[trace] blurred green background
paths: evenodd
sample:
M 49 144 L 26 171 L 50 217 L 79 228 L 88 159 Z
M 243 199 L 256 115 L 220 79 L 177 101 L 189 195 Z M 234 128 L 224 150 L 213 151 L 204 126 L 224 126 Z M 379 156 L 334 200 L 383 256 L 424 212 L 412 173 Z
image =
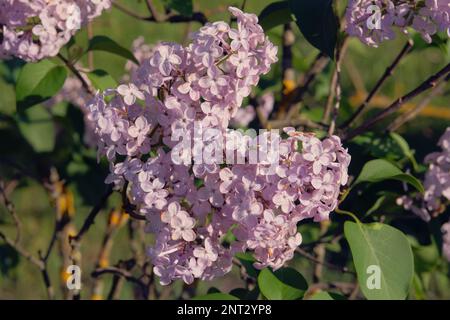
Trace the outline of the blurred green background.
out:
M 15 112 L 15 93 L 14 84 L 23 63 L 16 60 L 0 61 L 0 179 L 6 181 L 18 181 L 10 197 L 23 224 L 23 246 L 33 254 L 46 249 L 52 233 L 56 211 L 45 188 L 34 179 L 48 176 L 50 168 L 54 167 L 65 182 L 74 199 L 74 222 L 78 230 L 91 208 L 106 190 L 103 181 L 108 169 L 104 162 L 97 164 L 95 152 L 83 144 L 83 119 L 79 108 L 63 103 L 51 109 L 48 116 L 38 119 L 31 127 L 23 129 Z M 351 40 L 348 52 L 343 64 L 342 85 L 343 89 L 342 108 L 339 120 L 345 119 L 372 87 L 406 42 L 405 35 L 399 35 L 396 40 L 387 42 L 377 48 L 368 48 L 355 39 Z M 201 26 L 197 23 L 152 23 L 136 20 L 113 7 L 94 21 L 92 27 L 93 35 L 106 35 L 129 49 L 134 39 L 142 35 L 147 43 L 152 44 L 162 41 L 188 42 L 188 34 Z M 411 90 L 450 61 L 450 48 L 431 47 L 417 48 L 403 60 L 377 96 L 366 118 L 395 99 Z M 14 252 L 6 245 L 0 242 L 0 299 L 19 299 L 47 298 L 39 270 Z M 398 130 L 416 153 L 416 159 L 421 163 L 425 154 L 436 149 L 437 139 L 450 123 L 450 89 L 447 85 L 443 95 L 432 100 L 423 115 Z M 92 279 L 90 275 L 97 257 L 104 231 L 107 225 L 107 212 L 118 205 L 121 199 L 113 197 L 83 241 L 83 286 L 82 298 L 91 298 Z M 426 298 L 450 298 L 448 266 L 436 265 L 432 259 L 433 252 L 426 252 L 424 265 L 427 281 L 422 280 Z M 319 119 L 328 94 L 331 69 L 329 65 L 315 82 L 305 100 L 305 114 L 312 119 Z M 318 52 L 305 41 L 293 23 L 297 41 L 293 48 L 293 64 L 299 78 L 308 68 Z M 224 20 L 229 22 L 228 5 L 241 6 L 241 1 L 217 1 L 195 0 L 194 5 L 195 10 L 204 12 L 209 21 Z M 124 73 L 125 59 L 103 52 L 94 52 L 94 68 L 105 69 L 119 82 Z M 128 229 L 125 224 L 117 231 L 109 261 L 112 265 L 120 259 L 130 258 L 131 250 L 128 238 Z M 238 271 L 235 267 L 232 273 L 221 279 L 199 283 L 196 294 L 206 293 L 211 286 L 227 292 L 242 285 Z M 254 92 L 273 91 L 278 98 L 281 89 L 281 67 L 279 62 Z M 370 150 L 355 144 L 349 144 L 350 152 L 354 151 L 351 168 L 352 173 L 357 172 L 365 160 L 374 157 Z M 49 260 L 49 270 L 58 298 L 63 297 L 57 285 L 61 276 L 59 255 L 56 249 Z M 345 244 L 341 242 L 327 247 L 327 256 L 339 263 L 349 254 Z M 306 259 L 299 257 L 289 262 L 309 280 L 312 276 L 313 265 Z M 14 226 L 4 206 L 0 204 L 0 228 L 13 238 Z M 317 238 L 320 231 L 317 224 L 301 226 L 305 244 Z M 148 15 L 144 1 L 128 0 L 117 2 L 142 15 Z M 271 0 L 247 0 L 245 11 L 258 14 Z M 55 144 L 51 152 L 35 152 L 29 139 L 38 139 Z M 324 281 L 350 281 L 349 276 L 333 271 L 326 270 Z M 268 35 L 275 44 L 281 45 L 282 26 L 269 30 Z M 134 298 L 134 286 L 126 283 L 120 297 L 124 299 Z M 86 30 L 82 30 L 75 37 L 77 45 L 85 47 L 88 39 Z M 183 285 L 179 281 L 173 285 L 169 298 L 179 298 Z M 105 274 L 103 296 L 108 292 L 112 277 Z M 354 199 L 357 206 L 366 199 Z M 404 212 L 398 213 L 398 207 L 396 215 L 411 215 Z M 163 10 L 160 2 L 156 1 L 159 10 Z M 426 247 L 427 240 L 417 245 Z M 409 107 L 414 106 L 420 99 L 413 101 Z M 416 233 L 424 226 L 419 223 Z M 381 131 L 385 123 L 375 129 Z M 87 65 L 86 56 L 82 62 Z

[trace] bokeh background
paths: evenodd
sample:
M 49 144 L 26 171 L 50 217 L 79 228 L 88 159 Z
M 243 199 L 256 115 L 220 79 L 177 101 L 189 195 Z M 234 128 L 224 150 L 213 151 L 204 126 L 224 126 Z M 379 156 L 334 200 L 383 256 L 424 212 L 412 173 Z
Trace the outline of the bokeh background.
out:
M 23 247 L 36 256 L 39 250 L 45 251 L 51 238 L 58 210 L 69 210 L 74 220 L 72 229 L 77 230 L 105 190 L 103 181 L 108 169 L 104 162 L 97 163 L 95 151 L 83 143 L 83 119 L 78 107 L 62 102 L 48 109 L 44 115 L 39 114 L 29 123 L 22 123 L 16 114 L 15 97 L 15 82 L 23 62 L 16 60 L 0 61 L 0 180 L 14 184 L 8 184 L 13 191 L 9 195 L 23 224 Z M 345 119 L 362 101 L 378 79 L 403 46 L 407 38 L 399 34 L 396 40 L 383 43 L 379 48 L 368 48 L 355 39 L 351 39 L 347 55 L 343 61 L 342 81 L 343 95 L 339 121 Z M 90 274 L 97 261 L 103 265 L 114 264 L 131 256 L 133 249 L 129 239 L 129 221 L 113 221 L 117 224 L 110 255 L 99 259 L 98 255 L 111 211 L 120 207 L 120 199 L 116 195 L 108 201 L 107 207 L 97 218 L 95 224 L 85 237 L 81 248 L 83 256 L 83 285 L 82 298 L 105 298 L 112 281 L 112 275 L 101 276 L 103 289 L 93 293 L 94 281 Z M 410 298 L 450 298 L 450 285 L 447 265 L 436 258 L 438 246 L 430 246 L 431 241 L 424 230 L 427 226 L 391 203 L 382 207 L 399 228 L 412 235 L 419 249 L 415 250 L 417 272 L 423 273 L 419 280 L 422 294 L 415 294 Z M 450 42 L 422 48 L 418 39 L 415 48 L 402 62 L 374 99 L 365 118 L 385 107 L 396 98 L 411 90 L 450 61 Z M 134 39 L 144 37 L 146 43 L 154 44 L 160 41 L 174 41 L 185 44 L 189 42 L 189 33 L 201 27 L 197 22 L 176 24 L 140 21 L 113 8 L 92 22 L 93 35 L 106 35 L 129 49 Z M 436 142 L 450 122 L 450 87 L 446 86 L 442 95 L 433 99 L 416 119 L 401 127 L 398 131 L 414 150 L 417 161 L 421 162 L 426 154 L 437 149 Z M 0 241 L 0 299 L 46 299 L 46 293 L 39 270 Z M 318 77 L 309 91 L 304 102 L 303 115 L 313 120 L 320 120 L 328 94 L 331 69 L 330 64 Z M 374 138 L 361 143 L 349 143 L 350 152 L 353 156 L 350 170 L 356 174 L 366 160 L 388 153 Z M 308 68 L 319 52 L 305 41 L 293 23 L 296 39 L 293 49 L 293 63 L 298 79 Z M 210 21 L 222 20 L 229 21 L 228 5 L 241 6 L 240 1 L 195 0 L 194 5 L 195 11 L 202 11 Z M 126 60 L 104 52 L 94 52 L 94 68 L 107 70 L 118 82 L 123 77 Z M 195 283 L 195 294 L 207 293 L 212 287 L 227 292 L 243 285 L 236 267 L 232 273 L 223 278 L 208 282 Z M 280 61 L 261 82 L 254 94 L 271 91 L 278 97 L 282 89 Z M 338 264 L 348 264 L 349 251 L 344 239 L 326 246 L 327 258 Z M 55 286 L 56 296 L 61 299 L 63 295 L 57 284 L 64 275 L 61 268 L 61 259 L 58 249 L 53 251 L 49 261 L 50 276 Z M 65 186 L 56 200 L 39 181 L 48 176 L 52 167 Z M 362 196 L 355 196 L 349 201 L 357 208 L 366 209 L 371 197 L 382 189 L 391 189 L 399 194 L 398 185 L 387 185 L 374 187 Z M 303 257 L 297 257 L 289 263 L 310 281 L 313 276 L 314 265 Z M 14 224 L 4 205 L 0 201 L 0 228 L 7 234 L 14 236 Z M 306 246 L 320 235 L 320 226 L 316 224 L 300 225 Z M 136 13 L 147 15 L 147 9 L 143 1 L 134 0 L 116 1 Z M 166 298 L 188 298 L 188 291 L 180 281 L 171 286 Z M 323 281 L 351 282 L 351 276 L 325 269 Z M 247 0 L 245 11 L 258 14 L 271 0 Z M 125 282 L 119 298 L 131 299 L 136 297 L 135 286 Z M 268 35 L 275 44 L 281 45 L 282 25 L 269 31 Z M 86 47 L 88 36 L 85 29 L 75 36 L 76 44 Z M 394 116 L 399 116 L 420 102 L 420 98 L 406 105 Z M 46 152 L 36 152 L 36 144 L 50 146 Z M 151 243 L 151 238 L 139 234 L 145 238 L 145 243 Z M 379 132 L 383 130 L 384 123 L 374 130 Z M 161 2 L 155 0 L 159 9 L 163 11 Z M 81 63 L 88 65 L 85 56 Z

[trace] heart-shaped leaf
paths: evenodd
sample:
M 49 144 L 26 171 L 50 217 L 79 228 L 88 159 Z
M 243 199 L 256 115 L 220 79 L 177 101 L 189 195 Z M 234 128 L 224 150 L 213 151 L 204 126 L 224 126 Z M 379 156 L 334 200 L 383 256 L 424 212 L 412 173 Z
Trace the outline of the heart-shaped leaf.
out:
M 376 300 L 381 299 L 398 300 L 405 299 L 408 295 L 414 273 L 414 263 L 412 251 L 408 240 L 402 232 L 388 225 L 379 223 L 365 224 L 346 221 L 344 227 L 345 236 L 350 246 L 361 290 L 367 299 Z
M 284 268 L 273 272 L 267 268 L 265 268 L 260 273 L 258 277 L 258 284 L 261 292 L 268 300 L 294 300 L 302 298 L 308 287 L 307 282 L 301 274 L 292 268 Z
M 92 84 L 95 88 L 103 91 L 107 89 L 115 88 L 117 85 L 117 83 L 114 78 L 111 77 L 106 71 L 99 69 L 95 70 L 92 70 L 94 71 L 87 73 L 87 75 Z
M 43 105 L 38 105 L 23 111 L 25 112 L 18 117 L 18 127 L 22 135 L 33 148 L 37 152 L 49 152 L 53 150 L 55 143 L 55 129 L 52 117 Z
M 364 165 L 358 177 L 355 181 L 354 185 L 364 182 L 378 182 L 391 179 L 400 181 L 405 182 L 411 185 L 416 188 L 419 192 L 424 193 L 424 188 L 420 181 L 412 175 L 404 173 L 400 169 L 390 162 L 386 160 L 382 159 L 376 159 L 368 162 Z

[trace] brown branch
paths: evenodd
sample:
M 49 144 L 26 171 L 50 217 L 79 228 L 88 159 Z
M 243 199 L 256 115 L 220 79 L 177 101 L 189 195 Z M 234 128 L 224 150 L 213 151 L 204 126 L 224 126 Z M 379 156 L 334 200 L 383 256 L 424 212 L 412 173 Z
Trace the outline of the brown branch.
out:
M 155 20 L 156 21 L 161 21 L 161 18 L 159 14 L 154 5 L 152 0 L 146 0 L 146 4 L 149 10 L 151 15 Z
M 104 274 L 112 274 L 116 276 L 121 277 L 128 281 L 137 285 L 142 291 L 142 293 L 145 299 L 149 298 L 148 297 L 148 285 L 138 278 L 135 277 L 129 270 L 118 267 L 114 267 L 110 267 L 100 268 L 96 268 L 91 274 L 92 277 L 96 278 Z
M 324 129 L 326 126 L 320 123 L 317 123 L 308 119 L 306 119 L 299 117 L 291 117 L 293 118 L 289 118 L 282 120 L 274 120 L 267 122 L 267 128 L 282 128 L 287 126 L 291 126 L 295 127 L 300 126 L 307 128 L 314 129 Z
M 435 74 L 430 77 L 422 83 L 417 87 L 404 96 L 399 98 L 395 101 L 389 106 L 385 109 L 370 119 L 369 119 L 361 125 L 343 136 L 343 140 L 346 141 L 350 140 L 356 136 L 363 133 L 367 131 L 374 125 L 381 121 L 391 114 L 398 110 L 403 104 L 409 101 L 431 88 L 435 87 L 438 81 L 443 77 L 450 73 L 450 63 Z
M 111 210 L 108 218 L 108 222 L 107 227 L 105 230 L 95 265 L 96 268 L 100 268 L 105 267 L 109 264 L 109 258 L 113 245 L 114 237 L 118 230 L 121 228 L 125 221 L 127 216 L 125 216 L 124 212 L 120 210 Z M 101 278 L 95 278 L 92 287 L 92 298 L 97 300 L 102 297 L 103 289 L 103 282 Z M 120 289 L 119 285 L 116 289 Z
M 348 42 L 345 38 L 341 46 L 341 47 L 336 50 L 336 63 L 335 70 L 334 74 L 336 75 L 335 84 L 334 94 L 335 100 L 334 107 L 332 109 L 327 108 L 324 114 L 324 118 L 323 120 L 327 120 L 329 116 L 327 115 L 325 118 L 325 114 L 330 110 L 331 110 L 331 121 L 328 130 L 328 135 L 333 135 L 335 128 L 337 119 L 339 112 L 342 95 L 341 80 L 341 68 L 342 60 L 347 50 Z
M 94 89 L 93 89 L 83 77 L 81 74 L 71 62 L 61 54 L 59 52 L 57 56 L 57 57 L 64 62 L 64 63 L 69 70 L 78 78 L 81 83 L 83 87 L 89 94 L 94 95 L 95 93 Z
M 35 257 L 18 243 L 17 243 L 8 237 L 3 233 L 0 230 L 0 238 L 6 243 L 19 253 L 22 256 L 27 260 L 42 270 L 44 268 L 44 264 L 43 261 Z
M 336 94 L 339 89 L 339 95 L 336 100 L 337 100 L 337 105 L 341 104 L 340 103 L 340 80 L 341 66 L 341 62 L 346 52 L 348 44 L 348 36 L 346 36 L 338 46 L 336 49 L 335 58 L 336 58 L 335 65 L 331 79 L 330 84 L 330 89 L 329 93 L 322 118 L 322 123 L 328 123 L 334 107 L 336 106 L 335 101 Z
M 9 238 L 3 233 L 0 230 L 0 238 L 6 243 L 10 246 L 19 254 L 27 260 L 33 264 L 41 271 L 49 300 L 54 298 L 54 294 L 53 290 L 48 273 L 47 268 L 46 262 L 41 258 L 37 258 L 29 252 L 18 243 Z
M 282 65 L 281 80 L 282 85 L 281 92 L 281 101 L 279 105 L 277 110 L 276 119 L 281 119 L 285 117 L 288 106 L 288 102 L 287 97 L 292 89 L 292 83 L 294 83 L 295 75 L 292 62 L 293 58 L 292 47 L 295 42 L 295 35 L 293 31 L 290 23 L 286 23 L 288 24 L 284 24 L 283 30 L 282 41 L 282 48 L 281 67 Z
M 360 105 L 350 118 L 341 125 L 341 128 L 345 128 L 351 125 L 362 113 L 368 106 L 372 99 L 376 94 L 388 78 L 393 75 L 394 70 L 399 64 L 402 59 L 409 53 L 412 48 L 414 44 L 410 38 L 407 42 L 391 64 L 391 65 L 387 67 L 385 71 L 381 77 L 377 82 L 362 104 Z
M 305 94 L 308 90 L 310 85 L 315 79 L 318 74 L 322 72 L 329 62 L 329 58 L 325 56 L 320 52 L 316 57 L 309 70 L 307 71 L 301 84 L 294 89 L 290 95 L 290 99 L 289 104 L 291 105 L 302 101 Z
M 21 222 L 16 212 L 14 204 L 10 201 L 7 195 L 5 190 L 5 186 L 3 181 L 0 181 L 0 194 L 2 195 L 5 207 L 13 219 L 16 229 L 16 234 L 15 243 L 19 243 L 21 238 Z
M 96 217 L 101 210 L 105 205 L 109 197 L 113 192 L 113 188 L 112 185 L 109 185 L 106 191 L 99 201 L 92 209 L 87 217 L 78 233 L 70 239 L 72 241 L 79 242 L 83 236 L 89 229 L 94 222 Z
M 286 109 L 286 117 L 290 114 L 290 110 L 293 105 L 297 104 L 303 100 L 304 96 L 308 91 L 310 86 L 313 82 L 318 74 L 326 67 L 329 61 L 328 57 L 324 56 L 323 54 L 319 53 L 314 60 L 311 65 L 309 69 L 303 76 L 301 81 L 299 85 L 290 92 L 284 95 L 280 104 L 280 109 Z M 281 117 L 277 115 L 277 119 Z
M 113 6 L 125 14 L 142 21 L 161 23 L 165 22 L 172 23 L 180 23 L 193 22 L 197 22 L 203 25 L 209 22 L 204 13 L 200 12 L 193 12 L 191 16 L 185 16 L 177 14 L 170 13 L 162 17 L 160 14 L 155 14 L 157 11 L 152 6 L 151 12 L 152 16 L 143 16 L 137 13 L 136 13 L 122 5 L 116 2 L 113 2 Z M 147 0 L 147 7 L 149 1 Z

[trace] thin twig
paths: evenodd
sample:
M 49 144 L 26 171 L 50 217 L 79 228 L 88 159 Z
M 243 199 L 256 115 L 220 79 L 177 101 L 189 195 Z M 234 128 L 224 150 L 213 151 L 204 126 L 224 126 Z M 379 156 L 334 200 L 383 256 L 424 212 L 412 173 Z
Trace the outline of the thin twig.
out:
M 328 131 L 328 135 L 332 135 L 334 132 L 339 111 L 340 107 L 342 91 L 341 84 L 341 69 L 342 59 L 346 52 L 348 44 L 348 41 L 344 40 L 341 47 L 336 50 L 336 61 L 335 72 L 336 76 L 335 87 L 334 91 L 335 101 L 334 106 L 331 112 L 331 120 L 330 125 Z M 325 110 L 329 110 L 328 108 Z
M 3 233 L 0 230 L 0 238 L 19 253 L 22 256 L 40 269 L 44 269 L 44 263 L 39 259 L 34 256 L 24 248 L 18 243 L 8 237 Z
M 335 100 L 336 94 L 339 89 L 339 96 L 336 100 L 339 100 L 336 105 L 340 105 L 340 80 L 341 66 L 341 62 L 346 52 L 347 47 L 348 43 L 348 37 L 347 35 L 336 49 L 335 60 L 335 67 L 331 78 L 329 96 L 328 96 L 323 115 L 322 116 L 322 123 L 328 123 L 334 107 L 336 107 Z
M 403 104 L 409 101 L 431 88 L 435 87 L 438 81 L 443 77 L 450 73 L 450 63 L 449 63 L 435 74 L 430 77 L 414 89 L 407 94 L 399 98 L 395 101 L 389 106 L 385 109 L 373 117 L 369 119 L 361 125 L 355 129 L 346 134 L 342 137 L 344 141 L 350 140 L 356 136 L 361 134 L 367 131 L 374 125 L 381 121 L 391 114 L 398 110 Z
M 201 12 L 193 12 L 191 16 L 187 16 L 170 13 L 162 17 L 159 14 L 155 15 L 156 10 L 154 10 L 151 16 L 143 16 L 137 13 L 136 13 L 122 5 L 116 2 L 113 2 L 113 6 L 117 9 L 126 14 L 130 16 L 139 20 L 150 22 L 161 23 L 166 22 L 173 23 L 197 22 L 203 25 L 207 23 L 208 21 L 205 15 Z
M 71 241 L 79 242 L 84 234 L 88 231 L 92 224 L 94 224 L 95 220 L 96 217 L 101 210 L 105 205 L 109 197 L 113 192 L 113 188 L 112 185 L 109 185 L 106 191 L 99 201 L 92 209 L 87 217 L 78 233 L 73 237 L 72 236 Z
M 130 271 L 117 267 L 108 267 L 104 268 L 98 268 L 94 270 L 91 274 L 91 276 L 95 278 L 100 276 L 104 274 L 111 274 L 122 277 L 128 281 L 133 283 L 139 286 L 142 291 L 144 298 L 147 299 L 148 295 L 148 288 L 147 284 L 142 281 L 134 276 L 133 275 Z
M 5 190 L 5 186 L 3 181 L 0 181 L 0 194 L 2 195 L 4 202 L 6 208 L 9 213 L 13 219 L 16 229 L 16 234 L 15 243 L 19 243 L 21 238 L 21 222 L 18 216 L 14 205 L 9 199 L 7 195 Z
M 402 59 L 409 53 L 412 48 L 414 44 L 410 38 L 407 42 L 391 64 L 392 65 L 388 66 L 383 74 L 369 93 L 364 101 L 357 109 L 348 120 L 344 122 L 341 126 L 341 128 L 345 128 L 351 125 L 362 113 L 368 106 L 372 99 L 376 94 L 388 78 L 393 75 L 394 70 L 399 64 Z
M 36 266 L 41 271 L 46 289 L 48 298 L 53 300 L 54 296 L 53 287 L 52 287 L 48 273 L 46 264 L 42 258 L 37 258 L 29 252 L 18 243 L 9 238 L 3 233 L 0 230 L 0 239 L 1 239 L 27 260 Z

